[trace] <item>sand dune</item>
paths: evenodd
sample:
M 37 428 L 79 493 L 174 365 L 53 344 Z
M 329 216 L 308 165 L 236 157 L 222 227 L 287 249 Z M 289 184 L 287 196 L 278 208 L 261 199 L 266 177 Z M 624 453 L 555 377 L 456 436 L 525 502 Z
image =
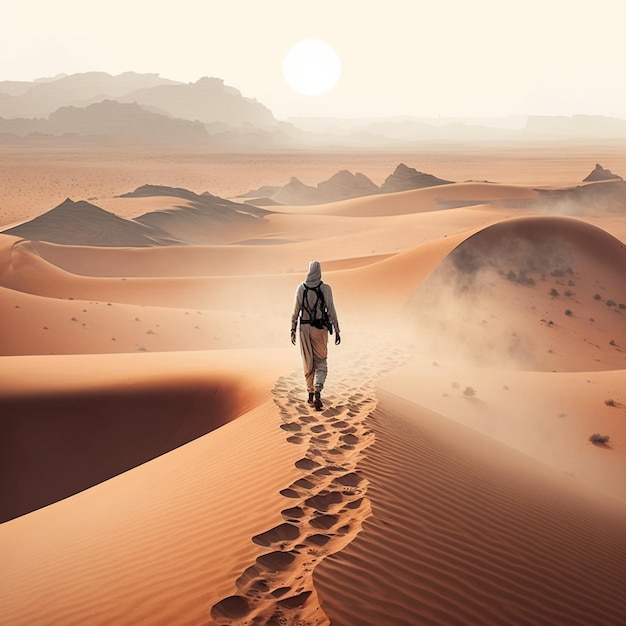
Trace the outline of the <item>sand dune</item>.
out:
M 2 435 L 1 624 L 43 624 L 382 624 L 621 624 L 626 610 L 626 432 L 624 386 L 626 374 L 626 227 L 615 204 L 604 204 L 606 180 L 578 186 L 574 204 L 561 202 L 578 179 L 521 185 L 512 175 L 514 184 L 469 182 L 346 200 L 321 206 L 282 206 L 236 223 L 220 241 L 199 245 L 101 245 L 95 240 L 64 244 L 0 235 L 0 430 Z M 332 285 L 342 326 L 342 345 L 331 347 L 324 411 L 314 412 L 306 403 L 298 350 L 289 344 L 289 319 L 294 291 L 312 257 L 321 260 L 325 280 Z M 193 233 L 197 198 L 163 195 L 121 199 L 110 193 L 96 204 L 128 221 L 148 212 L 173 217 L 179 232 Z M 602 446 L 588 440 L 594 432 L 610 437 Z M 54 229 L 69 230 L 71 223 L 61 215 Z M 557 204 L 546 200 L 549 190 L 560 194 Z
M 362 476 L 369 481 L 373 513 L 364 523 L 359 538 L 338 554 L 326 558 L 316 570 L 315 581 L 321 603 L 332 624 L 525 624 L 620 624 L 625 608 L 623 588 L 626 551 L 625 506 L 580 489 L 489 438 L 451 424 L 446 419 L 380 390 L 382 401 L 370 424 L 377 438 L 362 465 Z

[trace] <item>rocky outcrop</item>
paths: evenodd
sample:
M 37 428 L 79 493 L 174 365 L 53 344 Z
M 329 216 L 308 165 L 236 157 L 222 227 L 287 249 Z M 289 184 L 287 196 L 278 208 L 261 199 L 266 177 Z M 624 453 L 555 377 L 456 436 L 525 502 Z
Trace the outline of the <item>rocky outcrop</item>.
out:
M 590 182 L 610 180 L 623 180 L 622 177 L 612 173 L 610 170 L 603 168 L 600 164 L 596 164 L 594 169 L 587 177 L 583 179 L 583 182 Z
M 280 188 L 263 187 L 255 191 L 249 191 L 239 197 L 249 198 L 248 203 L 269 206 L 273 204 L 292 205 L 315 205 L 371 195 L 446 184 L 452 182 L 443 180 L 429 174 L 422 173 L 401 163 L 380 188 L 364 174 L 358 172 L 354 174 L 347 170 L 341 170 L 326 180 L 321 182 L 315 187 L 306 185 L 293 176 L 288 184 Z
M 292 177 L 288 183 L 277 191 L 270 199 L 280 204 L 287 205 L 311 205 L 320 203 L 320 196 L 317 188 L 305 184 L 295 177 Z
M 413 168 L 407 166 L 403 163 L 400 163 L 395 170 L 384 182 L 381 186 L 380 191 L 386 193 L 396 192 L 448 184 L 452 182 L 447 180 L 440 179 L 430 174 L 420 172 Z
M 347 170 L 341 170 L 335 174 L 329 179 L 318 184 L 317 188 L 322 202 L 328 202 L 376 194 L 380 193 L 380 188 L 367 177 L 361 173 L 354 174 Z

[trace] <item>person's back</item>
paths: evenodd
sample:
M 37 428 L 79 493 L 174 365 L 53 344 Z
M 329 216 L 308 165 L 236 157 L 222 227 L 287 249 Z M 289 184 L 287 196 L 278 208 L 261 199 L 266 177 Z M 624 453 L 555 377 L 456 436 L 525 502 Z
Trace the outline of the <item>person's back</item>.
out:
M 321 267 L 318 261 L 311 261 L 306 280 L 297 286 L 291 321 L 291 341 L 295 346 L 296 340 L 296 331 L 299 323 L 300 346 L 309 403 L 314 405 L 317 411 L 322 409 L 321 393 L 327 376 L 328 335 L 334 331 L 336 346 L 341 342 L 339 326 L 331 286 L 322 282 Z

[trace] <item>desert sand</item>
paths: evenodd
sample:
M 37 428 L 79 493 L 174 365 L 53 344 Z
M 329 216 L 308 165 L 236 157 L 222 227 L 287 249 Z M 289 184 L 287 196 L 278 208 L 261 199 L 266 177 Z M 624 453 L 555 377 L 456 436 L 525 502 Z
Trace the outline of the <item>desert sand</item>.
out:
M 248 163 L 229 157 L 123 155 L 31 157 L 15 148 L 4 155 L 2 230 L 31 220 L 71 198 L 98 206 L 99 245 L 53 243 L 35 229 L 29 237 L 0 233 L 0 438 L 1 443 L 0 624 L 453 625 L 623 625 L 626 608 L 626 226 L 622 204 L 606 201 L 608 188 L 625 202 L 620 182 L 581 182 L 598 160 L 617 174 L 626 174 L 624 157 L 590 146 L 542 154 L 529 146 L 516 152 L 489 148 L 468 162 L 468 148 L 415 155 L 262 155 Z M 265 207 L 269 213 L 216 230 L 210 242 L 178 245 L 115 246 L 116 216 L 129 220 L 150 211 L 173 211 L 177 236 L 195 237 L 186 206 L 173 197 L 119 198 L 142 184 L 169 185 L 229 198 L 262 185 L 284 184 L 294 174 L 313 184 L 341 169 L 364 172 L 378 185 L 400 160 L 458 183 L 317 205 Z M 293 295 L 312 258 L 321 261 L 324 280 L 332 286 L 342 328 L 342 344 L 331 345 L 323 411 L 307 406 L 299 353 L 288 341 Z M 78 235 L 69 217 L 57 229 Z M 591 443 L 593 433 L 608 437 L 605 443 Z

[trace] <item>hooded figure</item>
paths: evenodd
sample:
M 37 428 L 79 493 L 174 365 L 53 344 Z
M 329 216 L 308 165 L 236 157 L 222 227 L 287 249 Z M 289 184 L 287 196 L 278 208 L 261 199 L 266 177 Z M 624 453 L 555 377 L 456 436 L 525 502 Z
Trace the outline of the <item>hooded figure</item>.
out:
M 335 331 L 335 345 L 341 344 L 340 331 L 334 304 L 332 291 L 330 286 L 322 282 L 321 267 L 319 261 L 311 261 L 305 281 L 299 284 L 296 290 L 293 312 L 291 318 L 291 342 L 296 345 L 296 331 L 299 323 L 300 346 L 305 379 L 308 393 L 308 403 L 314 406 L 316 410 L 321 410 L 323 406 L 321 396 L 327 373 L 328 335 Z

